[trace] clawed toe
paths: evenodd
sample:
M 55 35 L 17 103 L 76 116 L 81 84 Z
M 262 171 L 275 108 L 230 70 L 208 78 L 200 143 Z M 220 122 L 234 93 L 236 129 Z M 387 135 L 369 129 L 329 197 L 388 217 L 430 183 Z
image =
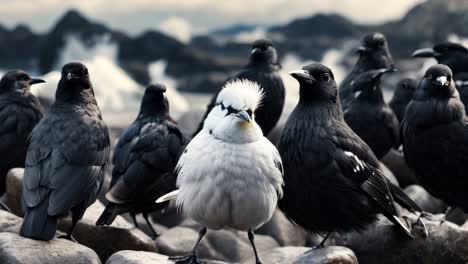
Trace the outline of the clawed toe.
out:
M 197 256 L 192 254 L 193 255 L 185 256 L 177 256 L 169 257 L 169 260 L 173 261 L 177 264 L 206 264 L 205 262 L 198 260 L 198 258 Z

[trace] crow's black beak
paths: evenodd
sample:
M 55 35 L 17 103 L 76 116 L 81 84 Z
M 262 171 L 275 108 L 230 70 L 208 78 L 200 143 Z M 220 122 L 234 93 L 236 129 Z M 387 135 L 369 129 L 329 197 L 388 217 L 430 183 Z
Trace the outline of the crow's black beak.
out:
M 258 48 L 253 48 L 251 52 L 251 54 L 255 54 L 260 52 L 260 49 Z
M 314 77 L 309 74 L 306 70 L 296 70 L 291 72 L 290 71 L 290 76 L 291 76 L 297 80 L 307 80 L 315 82 L 316 81 Z
M 41 79 L 33 78 L 32 77 L 31 84 L 32 85 L 41 83 L 45 83 L 45 81 Z
M 439 54 L 436 52 L 431 48 L 423 48 L 425 49 L 420 49 L 413 52 L 411 56 L 413 57 L 424 58 L 433 58 L 437 56 Z
M 366 52 L 368 49 L 367 47 L 363 46 L 359 46 L 356 51 L 356 53 Z
M 75 79 L 79 78 L 77 76 L 70 72 L 68 72 L 66 77 L 67 79 L 68 80 Z

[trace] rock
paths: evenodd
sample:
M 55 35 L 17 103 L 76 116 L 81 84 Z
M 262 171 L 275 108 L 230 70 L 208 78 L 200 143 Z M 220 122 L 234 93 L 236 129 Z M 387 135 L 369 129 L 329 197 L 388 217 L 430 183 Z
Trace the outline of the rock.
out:
M 6 211 L 0 210 L 0 233 L 7 232 L 14 233 L 18 234 L 23 220 L 19 217 L 13 214 Z
M 79 244 L 63 239 L 54 239 L 50 241 L 41 241 L 24 238 L 16 234 L 5 232 L 0 234 L 0 263 L 23 264 L 40 264 L 47 263 L 51 264 L 55 263 L 80 264 L 84 263 L 91 264 L 97 264 L 101 262 L 97 254 L 91 249 Z
M 177 122 L 180 128 L 184 135 L 187 139 L 190 139 L 200 123 L 206 110 L 206 107 L 202 109 L 193 109 L 181 115 Z
M 381 162 L 380 163 L 380 169 L 383 173 L 386 178 L 391 182 L 396 185 L 399 186 L 399 182 L 398 180 L 393 173 L 386 165 Z
M 421 208 L 423 210 L 430 213 L 436 214 L 445 212 L 447 206 L 444 203 L 444 202 L 434 197 L 429 193 L 420 185 L 410 185 L 404 189 L 405 193 L 417 203 Z
M 249 256 L 253 253 L 252 248 L 248 240 L 246 232 L 242 232 L 231 230 L 221 230 L 217 231 L 209 230 L 199 245 L 197 251 L 199 258 L 231 262 L 239 262 L 244 256 Z M 170 229 L 155 240 L 160 253 L 165 255 L 174 256 L 180 256 L 188 254 L 192 248 L 198 236 L 199 226 L 192 221 L 185 221 L 182 225 Z M 258 250 L 269 250 L 280 245 L 272 237 L 263 235 L 256 235 L 255 238 L 256 245 Z
M 12 213 L 18 216 L 23 216 L 21 198 L 22 200 L 22 181 L 24 172 L 24 168 L 14 168 L 8 172 L 6 180 L 7 182 L 5 195 L 3 197 L 5 204 L 8 206 Z
M 389 149 L 391 150 L 381 159 L 381 162 L 387 166 L 390 171 L 394 174 L 402 188 L 413 184 L 417 184 L 418 182 L 412 170 L 407 166 L 403 153 L 393 149 Z
M 292 224 L 284 215 L 278 208 L 274 214 L 271 220 L 263 226 L 256 231 L 256 234 L 261 234 L 270 236 L 274 238 L 282 247 L 287 246 L 305 246 L 307 241 L 308 234 L 301 228 Z
M 77 225 L 74 234 L 75 239 L 80 243 L 95 250 L 103 262 L 116 252 L 123 250 L 137 250 L 155 252 L 157 251 L 154 241 L 148 236 L 140 230 L 135 227 L 120 216 L 117 217 L 111 226 L 96 226 L 95 223 L 98 218 L 103 211 L 104 207 L 101 202 L 97 201 L 88 208 L 82 220 Z M 71 218 L 66 218 L 59 222 L 59 229 L 63 231 L 68 230 L 71 224 Z
M 260 257 L 263 263 L 290 264 L 290 263 L 299 264 L 308 264 L 312 263 L 317 264 L 357 264 L 358 262 L 354 253 L 350 249 L 342 247 L 333 246 L 315 250 L 304 254 L 312 248 L 302 247 L 288 247 L 276 248 L 268 252 L 261 252 Z M 245 263 L 254 263 L 254 259 L 252 255 L 248 260 L 242 262 Z
M 404 191 L 408 194 L 408 196 L 414 200 L 424 211 L 434 214 L 441 214 L 445 213 L 447 209 L 447 205 L 443 201 L 438 199 L 434 197 L 429 193 L 422 187 L 418 185 L 411 185 L 406 187 Z M 468 214 L 464 213 L 460 208 L 453 208 L 446 216 L 446 220 L 456 224 L 461 225 L 468 219 Z M 443 215 L 440 216 L 443 217 Z
M 106 264 L 171 264 L 175 262 L 168 260 L 168 256 L 163 255 L 156 253 L 137 251 L 124 250 L 114 254 L 107 260 Z M 207 261 L 206 264 L 221 264 L 226 262 L 214 261 Z
M 382 264 L 425 263 L 423 264 L 441 263 L 466 264 L 468 261 L 468 230 L 462 228 L 454 224 L 447 221 L 443 223 L 433 221 L 425 220 L 428 230 L 428 236 L 425 240 L 419 233 L 412 232 L 415 234 L 415 239 L 411 239 L 407 238 L 397 231 L 393 224 L 387 220 L 382 221 L 371 227 L 366 231 L 360 234 L 355 232 L 334 236 L 334 242 L 338 245 L 347 247 L 354 251 L 361 264 L 372 264 L 377 263 Z

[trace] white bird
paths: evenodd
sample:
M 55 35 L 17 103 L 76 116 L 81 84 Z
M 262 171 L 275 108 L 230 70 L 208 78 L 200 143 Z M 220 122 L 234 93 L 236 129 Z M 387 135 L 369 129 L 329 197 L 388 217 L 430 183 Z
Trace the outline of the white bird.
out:
M 256 83 L 245 80 L 236 80 L 226 84 L 217 97 L 216 105 L 211 111 L 204 122 L 204 127 L 192 140 L 187 146 L 180 158 L 176 167 L 178 189 L 160 198 L 155 202 L 163 202 L 169 200 L 176 199 L 176 205 L 187 216 L 192 218 L 203 226 L 200 232 L 199 237 L 190 255 L 183 257 L 170 258 L 178 263 L 199 263 L 196 254 L 196 249 L 200 241 L 206 232 L 207 228 L 217 230 L 224 228 L 231 228 L 243 231 L 248 231 L 248 236 L 253 248 L 257 264 L 261 264 L 254 242 L 254 230 L 270 220 L 283 193 L 283 171 L 281 159 L 277 149 L 268 139 L 264 137 L 262 131 L 254 119 L 254 112 L 260 103 L 263 95 L 260 86 Z

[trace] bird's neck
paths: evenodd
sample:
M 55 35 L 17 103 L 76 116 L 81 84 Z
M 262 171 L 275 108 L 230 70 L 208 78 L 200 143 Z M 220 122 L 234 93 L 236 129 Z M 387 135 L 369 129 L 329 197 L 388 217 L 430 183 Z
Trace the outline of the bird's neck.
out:
M 418 129 L 422 129 L 444 124 L 455 122 L 463 122 L 465 115 L 465 107 L 457 96 L 442 100 L 433 98 L 427 99 L 415 99 L 408 105 L 405 117 L 409 125 Z
M 353 71 L 358 72 L 363 72 L 374 69 L 389 68 L 393 67 L 393 64 L 391 58 L 389 58 L 382 56 L 361 56 L 358 60 L 353 69 Z
M 61 87 L 58 87 L 55 98 L 57 103 L 71 104 L 76 105 L 86 106 L 91 105 L 96 105 L 97 107 L 97 102 L 95 98 L 93 89 L 92 87 L 88 89 L 77 89 Z
M 315 124 L 320 123 L 329 123 L 335 121 L 335 120 L 342 121 L 344 120 L 343 113 L 340 100 L 337 97 L 336 100 L 329 100 L 313 101 L 302 99 L 300 99 L 298 104 L 294 112 L 295 116 L 298 120 L 304 120 Z
M 259 70 L 268 71 L 270 71 L 269 72 L 278 70 L 280 68 L 278 64 L 274 64 L 268 61 L 262 60 L 250 60 L 248 64 L 246 66 L 247 68 L 254 67 Z

